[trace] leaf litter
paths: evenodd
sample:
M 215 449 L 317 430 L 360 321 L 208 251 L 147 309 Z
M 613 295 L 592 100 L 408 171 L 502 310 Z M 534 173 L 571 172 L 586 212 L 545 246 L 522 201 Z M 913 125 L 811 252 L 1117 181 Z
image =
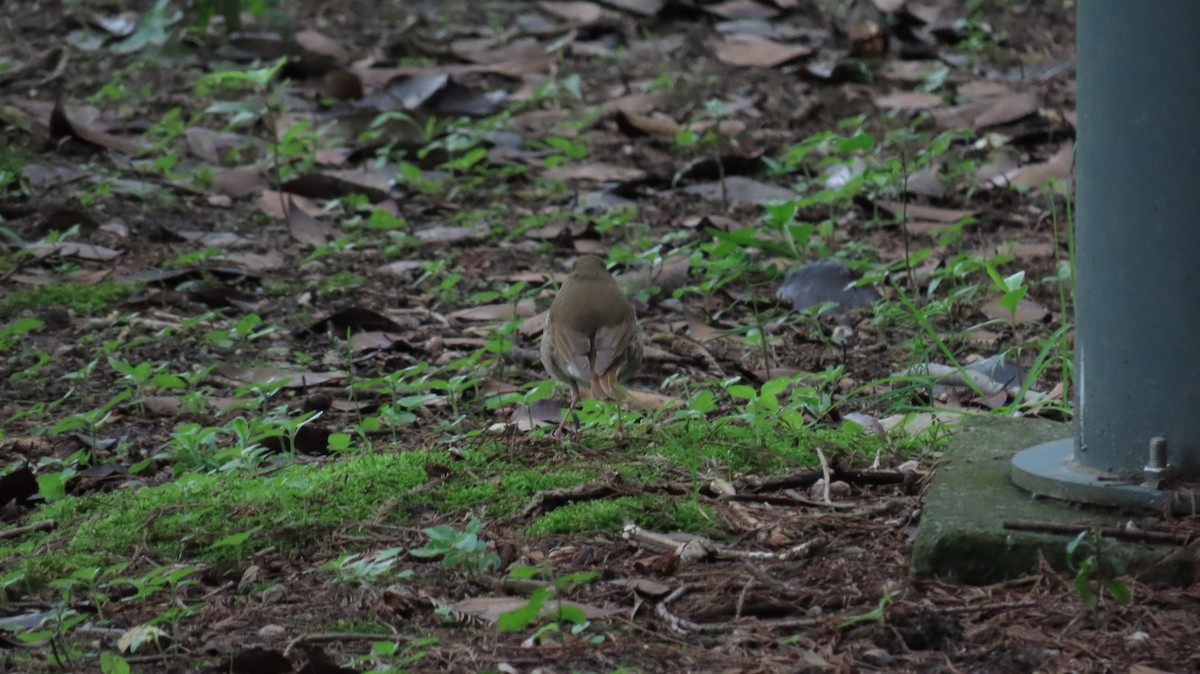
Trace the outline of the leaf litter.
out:
M 7 248 L 35 252 L 0 274 L 0 297 L 60 277 L 138 279 L 150 289 L 99 315 L 49 316 L 28 342 L 50 355 L 48 391 L 12 377 L 0 384 L 0 458 L 16 468 L 0 474 L 0 512 L 7 523 L 37 512 L 54 486 L 29 469 L 88 452 L 94 457 L 67 486 L 76 495 L 173 482 L 173 462 L 159 453 L 180 422 L 200 418 L 186 395 L 166 388 L 117 405 L 96 432 L 44 435 L 13 401 L 65 400 L 47 422 L 58 424 L 105 401 L 67 397 L 69 376 L 95 359 L 83 335 L 131 345 L 116 354 L 199 377 L 204 413 L 225 422 L 258 405 L 282 407 L 292 420 L 315 414 L 288 442 L 278 434 L 258 444 L 271 455 L 337 466 L 336 436 L 353 433 L 432 454 L 414 494 L 467 474 L 481 485 L 505 479 L 462 461 L 464 446 L 441 426 L 471 407 L 465 423 L 493 432 L 529 467 L 614 452 L 581 445 L 569 451 L 528 434 L 563 412 L 555 398 L 489 404 L 542 379 L 535 340 L 562 261 L 579 251 L 622 251 L 623 280 L 648 331 L 645 366 L 630 388 L 647 410 L 680 415 L 681 390 L 659 388 L 670 376 L 699 381 L 736 374 L 759 390 L 775 375 L 845 367 L 844 392 L 897 372 L 914 333 L 891 334 L 852 312 L 813 316 L 775 306 L 775 290 L 798 309 L 830 302 L 864 305 L 951 272 L 968 246 L 1000 252 L 1005 241 L 1019 239 L 1030 278 L 1056 275 L 1062 248 L 1042 219 L 1027 215 L 1050 179 L 1069 184 L 1074 95 L 1057 60 L 1035 77 L 1008 77 L 1036 49 L 1068 57 L 1070 12 L 1022 5 L 968 25 L 960 4 L 875 2 L 864 16 L 842 17 L 820 3 L 613 1 L 501 5 L 495 21 L 463 6 L 454 25 L 418 2 L 387 33 L 375 18 L 301 2 L 288 7 L 299 30 L 286 39 L 264 24 L 229 41 L 224 59 L 285 59 L 281 122 L 275 130 L 198 115 L 212 103 L 192 86 L 215 62 L 192 60 L 124 72 L 144 100 L 90 97 L 116 66 L 145 53 L 169 63 L 164 41 L 177 17 L 162 10 L 109 16 L 97 9 L 0 47 L 2 85 L 20 94 L 0 101 L 2 132 L 26 155 L 22 190 L 5 199 Z M 578 606 L 600 643 L 499 633 L 489 624 L 549 581 L 523 585 L 409 559 L 404 568 L 425 574 L 422 586 L 333 584 L 315 568 L 352 550 L 422 547 L 427 537 L 389 517 L 397 507 L 421 522 L 462 524 L 461 509 L 380 493 L 375 516 L 323 530 L 300 557 L 266 546 L 224 568 L 193 570 L 179 596 L 200 606 L 175 653 L 181 665 L 243 671 L 335 671 L 373 642 L 435 634 L 439 670 L 537 662 L 564 669 L 679 671 L 810 668 L 814 671 L 1026 668 L 1095 671 L 1170 665 L 1189 652 L 1195 618 L 1143 647 L 1136 626 L 1177 612 L 1185 596 L 1136 583 L 1138 603 L 1109 609 L 1104 620 L 1081 619 L 1068 577 L 1047 567 L 998 587 L 972 588 L 907 577 L 907 557 L 934 451 L 911 459 L 881 451 L 872 469 L 841 451 L 817 469 L 772 475 L 670 465 L 650 449 L 641 459 L 649 480 L 600 469 L 572 486 L 540 489 L 520 514 L 489 520 L 483 536 L 502 561 L 603 574 L 543 611 Z M 1028 391 L 1021 382 L 1029 363 L 999 357 L 1056 324 L 1062 308 L 1052 286 L 1033 286 L 1014 313 L 983 296 L 966 306 L 968 367 L 928 363 L 932 412 L 893 415 L 843 396 L 823 425 L 854 424 L 893 441 L 1031 395 L 1061 400 L 1053 372 Z M 792 166 L 778 163 L 795 144 L 876 108 L 930 116 L 925 132 L 969 130 L 987 145 L 958 142 L 969 167 L 944 159 L 909 174 L 907 203 L 894 193 L 828 204 L 801 205 L 781 240 L 763 225 L 767 209 L 814 193 L 810 177 L 834 191 L 871 177 L 870 151 L 839 157 L 818 149 Z M 699 534 L 657 530 L 657 522 L 612 522 L 593 534 L 566 534 L 536 527 L 573 508 L 646 496 L 702 502 L 715 527 Z M 479 396 L 379 395 L 354 384 L 408 368 L 443 367 L 500 345 L 511 341 Z M 171 601 L 120 604 L 111 645 L 167 638 L 143 626 Z M 893 267 L 874 286 L 852 287 L 861 274 L 903 257 L 903 237 L 921 225 L 929 262 L 911 279 Z M 299 118 L 309 121 L 314 162 L 279 173 L 269 153 Z M 304 610 L 399 626 L 400 634 L 318 634 Z M 106 32 L 67 69 L 54 56 L 65 27 L 86 25 Z M 186 111 L 174 140 L 156 146 L 142 134 L 176 104 Z M 1000 39 L 1037 25 L 1069 31 L 1024 52 Z M 745 264 L 731 283 L 696 292 L 712 262 Z M 977 71 L 963 55 L 968 30 L 998 43 Z M 877 242 L 878 260 L 852 253 L 821 263 L 821 251 L 855 240 Z M 394 431 L 355 425 L 386 405 L 404 422 Z M 473 175 L 471 163 L 501 156 L 526 172 Z M 683 254 L 636 255 L 665 241 L 715 244 Z M 471 122 L 500 115 L 500 134 L 473 140 Z M 206 336 L 196 341 L 146 339 L 187 325 Z M 519 281 L 528 284 L 517 299 L 495 294 Z M 892 595 L 883 621 L 862 619 Z M 195 164 L 157 165 L 173 152 Z M 103 388 L 116 391 L 117 376 L 105 369 Z M 457 187 L 470 177 L 494 192 Z M 37 82 L 59 79 L 56 98 Z M 394 147 L 419 173 L 395 164 Z M 827 218 L 832 231 L 803 228 Z

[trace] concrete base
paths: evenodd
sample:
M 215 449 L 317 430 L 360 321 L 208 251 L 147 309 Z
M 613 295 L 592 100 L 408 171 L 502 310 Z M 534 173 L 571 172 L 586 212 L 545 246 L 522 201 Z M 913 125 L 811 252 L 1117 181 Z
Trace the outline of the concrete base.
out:
M 970 419 L 955 433 L 926 494 L 922 516 L 910 564 L 911 573 L 979 586 L 1027 575 L 1037 570 L 1039 552 L 1053 568 L 1067 572 L 1066 547 L 1072 536 L 1004 530 L 1001 523 L 1007 519 L 1113 527 L 1120 527 L 1131 518 L 1118 511 L 1036 497 L 1014 486 L 1010 478 L 1012 455 L 1025 448 L 1071 435 L 1071 428 L 1062 424 L 1040 420 L 982 417 Z M 1123 561 L 1128 572 L 1144 582 L 1184 586 L 1194 582 L 1197 555 L 1179 546 L 1141 544 L 1121 541 L 1111 553 Z

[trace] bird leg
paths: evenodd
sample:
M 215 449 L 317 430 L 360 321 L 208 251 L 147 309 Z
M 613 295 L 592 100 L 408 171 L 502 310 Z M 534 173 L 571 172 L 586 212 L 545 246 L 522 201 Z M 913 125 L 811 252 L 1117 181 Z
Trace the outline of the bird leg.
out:
M 563 429 L 569 416 L 574 417 L 576 432 L 578 432 L 580 422 L 576 414 L 575 408 L 579 398 L 578 388 L 575 386 L 571 386 L 571 398 L 566 410 L 564 410 L 561 420 L 555 430 L 551 433 L 551 437 L 562 440 Z
M 615 399 L 614 398 L 614 403 L 616 406 L 617 412 L 618 428 L 613 438 L 618 440 L 623 438 L 623 430 L 621 408 L 620 401 Z

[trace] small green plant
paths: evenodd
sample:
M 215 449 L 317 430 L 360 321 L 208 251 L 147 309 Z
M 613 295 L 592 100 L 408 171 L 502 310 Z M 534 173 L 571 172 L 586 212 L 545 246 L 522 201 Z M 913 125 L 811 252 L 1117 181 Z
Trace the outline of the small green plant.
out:
M 1116 577 L 1125 573 L 1123 562 L 1111 554 L 1118 544 L 1114 539 L 1102 536 L 1098 529 L 1089 529 L 1080 533 L 1066 545 L 1067 566 L 1075 573 L 1074 584 L 1077 596 L 1088 611 L 1103 607 L 1105 592 L 1119 604 L 1124 605 L 1132 601 L 1132 591 L 1128 583 Z
M 853 616 L 839 623 L 839 628 L 844 629 L 863 622 L 883 622 L 885 618 L 885 610 L 887 605 L 894 599 L 901 594 L 901 590 L 897 589 L 887 593 L 880 599 L 877 608 L 871 611 L 859 615 Z
M 408 671 L 408 667 L 419 661 L 428 655 L 428 647 L 438 643 L 438 639 L 431 637 L 425 637 L 403 645 L 390 641 L 379 641 L 373 642 L 369 653 L 355 657 L 352 661 L 351 665 L 368 665 L 372 667 L 363 674 L 398 674 Z
M 405 550 L 401 547 L 391 547 L 371 554 L 359 553 L 345 555 L 324 565 L 319 568 L 333 571 L 338 582 L 363 586 L 371 585 L 385 578 L 407 578 L 412 576 L 412 570 L 395 571 L 393 567 Z
M 549 587 L 537 587 L 532 591 L 529 601 L 523 606 L 501 614 L 496 624 L 500 632 L 513 632 L 522 631 L 539 622 L 547 601 L 568 591 L 576 585 L 590 582 L 600 577 L 596 572 L 580 572 L 557 577 Z M 570 623 L 570 635 L 580 636 L 591 626 L 585 612 L 580 606 L 563 601 L 557 601 L 553 612 L 549 615 L 551 621 L 539 626 L 526 642 L 533 644 L 546 641 L 553 635 L 561 631 L 560 622 Z M 536 567 L 516 567 L 509 573 L 513 578 L 530 579 L 544 572 Z M 598 644 L 604 642 L 604 636 L 596 634 L 586 638 L 589 643 Z
M 409 554 L 417 557 L 428 558 L 442 557 L 443 566 L 448 568 L 461 567 L 468 571 L 479 572 L 493 571 L 500 568 L 501 560 L 497 554 L 489 550 L 487 542 L 478 537 L 484 523 L 473 518 L 462 531 L 458 530 L 449 525 L 441 525 L 424 529 L 424 533 L 429 537 L 429 542 L 423 547 L 410 550 Z

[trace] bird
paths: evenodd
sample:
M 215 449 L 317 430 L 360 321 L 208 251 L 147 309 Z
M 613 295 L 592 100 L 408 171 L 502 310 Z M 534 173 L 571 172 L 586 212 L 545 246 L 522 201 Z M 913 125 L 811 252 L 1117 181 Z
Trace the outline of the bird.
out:
M 595 399 L 615 401 L 619 420 L 616 437 L 623 437 L 619 398 L 626 395 L 618 386 L 638 372 L 643 356 L 643 337 L 633 304 L 624 294 L 602 259 L 594 255 L 584 255 L 577 259 L 551 304 L 542 336 L 540 353 L 543 366 L 552 378 L 570 388 L 571 400 L 568 409 L 573 412 L 578 401 L 581 387 L 590 388 Z M 567 417 L 565 413 L 553 435 L 560 438 Z

